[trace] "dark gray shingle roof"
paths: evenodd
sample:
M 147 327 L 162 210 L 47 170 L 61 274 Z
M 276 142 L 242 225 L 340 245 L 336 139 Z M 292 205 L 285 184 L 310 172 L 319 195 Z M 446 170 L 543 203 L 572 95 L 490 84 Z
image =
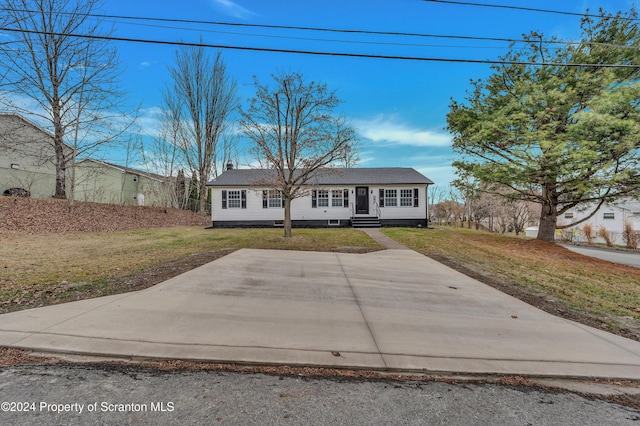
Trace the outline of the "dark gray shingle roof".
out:
M 434 184 L 431 180 L 412 168 L 337 168 L 320 170 L 307 184 L 312 185 L 365 185 L 388 184 Z M 276 173 L 273 169 L 234 169 L 224 171 L 221 175 L 209 182 L 207 186 L 260 186 L 261 182 L 272 181 Z

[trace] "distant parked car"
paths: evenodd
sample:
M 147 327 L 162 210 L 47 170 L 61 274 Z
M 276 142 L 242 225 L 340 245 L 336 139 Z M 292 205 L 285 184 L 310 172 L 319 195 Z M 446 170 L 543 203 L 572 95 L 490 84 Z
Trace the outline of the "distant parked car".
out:
M 28 190 L 21 188 L 11 188 L 9 189 L 4 191 L 3 195 L 6 196 L 22 197 L 26 198 L 30 197 L 30 193 Z

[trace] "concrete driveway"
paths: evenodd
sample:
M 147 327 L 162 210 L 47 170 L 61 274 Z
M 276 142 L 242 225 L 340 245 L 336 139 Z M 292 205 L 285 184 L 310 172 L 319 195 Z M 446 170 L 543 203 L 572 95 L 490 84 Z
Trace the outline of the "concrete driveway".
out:
M 410 250 L 387 250 L 366 254 L 325 253 L 244 249 L 146 290 L 0 315 L 0 345 L 41 351 L 135 358 L 155 358 L 359 368 L 429 372 L 490 373 L 554 376 L 607 377 L 640 379 L 640 343 L 620 337 L 550 315 Z

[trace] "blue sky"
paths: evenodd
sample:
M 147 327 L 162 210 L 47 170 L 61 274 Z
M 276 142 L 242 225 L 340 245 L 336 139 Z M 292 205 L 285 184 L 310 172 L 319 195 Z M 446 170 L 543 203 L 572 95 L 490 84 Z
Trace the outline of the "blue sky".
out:
M 441 186 L 446 186 L 453 178 L 450 137 L 445 130 L 449 99 L 463 100 L 470 80 L 489 76 L 489 65 L 351 58 L 245 51 L 223 49 L 223 56 L 229 71 L 239 83 L 240 96 L 244 103 L 253 93 L 253 75 L 265 82 L 278 70 L 300 71 L 310 80 L 324 81 L 344 101 L 340 109 L 358 130 L 362 145 L 360 167 L 414 167 Z M 522 34 L 535 30 L 567 40 L 577 39 L 581 18 L 573 16 L 446 4 L 416 0 L 325 0 L 321 1 L 263 0 L 197 0 L 140 2 L 128 0 L 106 0 L 103 11 L 108 14 L 166 18 L 174 18 L 256 24 L 283 25 L 431 34 L 510 38 L 519 39 Z M 473 59 L 496 59 L 508 50 L 508 42 L 474 41 L 420 37 L 379 36 L 369 35 L 189 24 L 160 24 L 148 22 L 143 26 L 119 21 L 114 23 L 116 36 L 175 41 L 180 40 L 197 42 L 200 37 L 212 44 L 403 56 Z M 132 102 L 142 105 L 146 125 L 153 127 L 154 114 L 161 105 L 161 91 L 168 80 L 167 66 L 172 63 L 175 46 L 117 42 L 117 46 L 124 69 L 122 84 L 130 93 Z M 628 10 L 633 3 L 629 0 L 589 0 L 573 1 L 476 0 L 481 2 L 577 12 L 604 7 L 609 11 Z M 251 158 L 241 153 L 240 164 L 251 162 Z

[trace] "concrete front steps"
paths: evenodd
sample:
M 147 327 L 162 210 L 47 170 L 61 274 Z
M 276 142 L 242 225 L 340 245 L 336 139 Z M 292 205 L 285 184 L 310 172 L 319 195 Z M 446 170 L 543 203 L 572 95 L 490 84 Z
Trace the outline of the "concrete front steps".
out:
M 355 228 L 381 228 L 381 223 L 378 217 L 371 216 L 369 217 L 354 217 L 351 219 L 352 227 Z

